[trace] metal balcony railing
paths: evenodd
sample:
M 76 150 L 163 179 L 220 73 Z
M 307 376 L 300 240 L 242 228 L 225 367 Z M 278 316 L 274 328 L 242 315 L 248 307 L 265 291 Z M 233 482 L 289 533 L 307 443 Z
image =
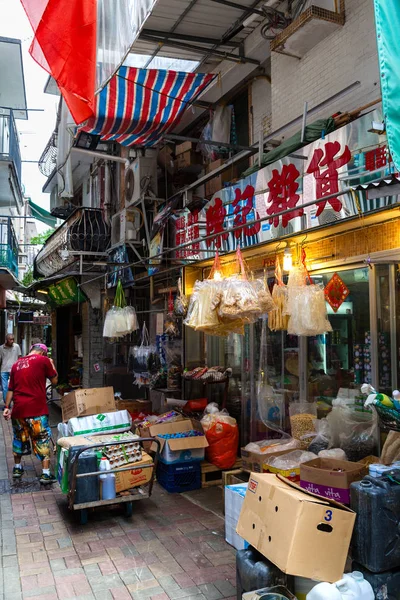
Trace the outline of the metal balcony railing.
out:
M 7 268 L 17 279 L 18 276 L 18 257 L 19 249 L 16 235 L 12 223 L 11 218 L 0 218 L 0 268 L 3 267 Z
M 110 228 L 104 220 L 101 209 L 78 208 L 50 237 L 38 254 L 34 262 L 35 271 L 39 276 L 49 277 L 71 265 L 84 256 L 89 259 L 105 252 L 110 244 Z
M 12 114 L 0 114 L 0 160 L 12 162 L 18 177 L 19 182 L 21 185 L 21 157 L 19 145 L 19 141 L 14 118 Z

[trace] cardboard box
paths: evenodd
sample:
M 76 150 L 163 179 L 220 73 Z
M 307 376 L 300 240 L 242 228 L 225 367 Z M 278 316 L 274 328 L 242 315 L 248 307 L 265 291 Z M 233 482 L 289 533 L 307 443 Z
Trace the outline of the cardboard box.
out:
M 136 430 L 136 434 L 143 438 L 152 437 L 150 431 L 150 425 L 145 422 L 143 423 L 138 423 Z M 174 411 L 170 411 L 159 416 L 159 420 L 166 419 L 169 415 L 174 414 L 174 418 L 173 422 L 182 421 L 185 418 L 181 414 Z M 144 449 L 148 452 L 151 448 L 151 442 L 144 442 L 142 445 Z
M 335 500 L 344 504 L 350 504 L 350 484 L 361 479 L 368 474 L 368 466 L 361 463 L 324 458 L 317 458 L 300 466 L 300 486 L 307 491 L 329 499 Z
M 194 150 L 189 150 L 179 155 L 176 158 L 175 164 L 178 169 L 184 169 L 194 165 L 202 165 L 202 155 Z
M 116 492 L 119 493 L 123 491 L 143 485 L 144 485 L 150 481 L 153 468 L 146 467 L 148 468 L 138 468 L 126 471 L 115 473 Z M 153 464 L 152 458 L 147 454 L 144 451 L 142 460 L 131 464 L 132 467 L 140 467 L 146 465 Z M 127 467 L 131 465 L 126 465 Z
M 212 196 L 224 188 L 224 184 L 232 182 L 237 179 L 237 170 L 236 166 L 230 166 L 228 169 L 212 179 L 205 184 L 205 196 L 208 197 Z M 209 173 L 222 165 L 225 161 L 223 159 L 219 159 L 212 162 L 206 167 L 206 172 Z
M 270 474 L 258 474 L 252 473 L 237 527 L 237 533 L 247 541 L 286 574 L 324 581 L 332 583 L 342 579 L 356 516 L 354 512 L 342 505 L 305 492 L 297 485 Z
M 132 400 L 126 399 L 128 400 L 116 400 L 116 410 L 127 410 L 131 413 L 136 413 L 141 414 L 139 413 L 150 414 L 152 411 L 152 402 L 149 400 Z
M 204 451 L 208 444 L 207 440 L 204 434 L 200 436 L 174 439 L 167 439 L 158 437 L 161 434 L 170 434 L 188 431 L 195 429 L 202 430 L 198 422 L 186 419 L 181 421 L 151 426 L 149 430 L 151 437 L 157 437 L 161 443 L 160 455 L 160 459 L 164 462 L 171 464 L 179 462 L 185 462 L 204 459 Z M 157 448 L 157 444 L 153 443 L 151 449 L 155 451 Z M 199 458 L 199 451 L 203 454 L 203 458 Z
M 176 157 L 177 156 L 181 155 L 189 151 L 195 150 L 195 146 L 193 142 L 187 141 L 183 142 L 183 143 L 176 145 L 175 150 Z
M 63 423 L 75 417 L 88 416 L 105 412 L 113 412 L 116 410 L 113 387 L 78 389 L 71 392 L 64 396 L 61 401 Z
M 279 451 L 273 452 L 266 454 L 261 454 L 245 450 L 245 448 L 241 448 L 242 468 L 249 472 L 257 472 L 259 473 L 263 472 L 263 466 L 267 459 L 274 456 L 278 456 L 293 451 L 291 450 Z

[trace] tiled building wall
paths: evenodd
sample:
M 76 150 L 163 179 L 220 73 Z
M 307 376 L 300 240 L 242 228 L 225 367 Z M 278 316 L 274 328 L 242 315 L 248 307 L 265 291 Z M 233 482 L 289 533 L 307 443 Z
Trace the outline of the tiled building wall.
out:
M 333 32 L 304 56 L 301 60 L 272 51 L 271 59 L 272 93 L 272 129 L 275 130 L 303 113 L 304 103 L 308 102 L 309 109 L 328 99 L 356 81 L 360 82 L 360 86 L 327 107 L 320 113 L 312 116 L 312 120 L 328 117 L 338 111 L 343 112 L 356 109 L 369 102 L 379 99 L 381 94 L 380 89 L 373 2 L 369 0 L 345 0 L 346 21 L 344 26 Z M 299 125 L 284 133 L 284 138 L 289 137 L 299 129 Z

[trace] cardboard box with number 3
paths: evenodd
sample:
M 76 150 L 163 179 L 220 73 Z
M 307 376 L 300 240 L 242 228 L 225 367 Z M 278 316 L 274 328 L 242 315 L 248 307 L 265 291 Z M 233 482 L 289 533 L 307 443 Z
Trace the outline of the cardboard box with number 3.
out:
M 304 492 L 299 486 L 275 475 L 252 473 L 236 531 L 242 537 L 286 574 L 324 581 L 332 583 L 341 579 L 344 571 L 356 516 L 354 512 L 341 504 Z

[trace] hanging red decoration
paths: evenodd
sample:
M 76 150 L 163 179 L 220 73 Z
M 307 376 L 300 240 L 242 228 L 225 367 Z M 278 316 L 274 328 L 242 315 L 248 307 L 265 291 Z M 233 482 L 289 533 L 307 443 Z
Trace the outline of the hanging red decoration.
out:
M 326 286 L 324 291 L 325 293 L 325 298 L 335 313 L 337 312 L 342 303 L 343 303 L 350 293 L 350 291 L 346 285 L 337 273 L 334 273 L 331 279 Z

